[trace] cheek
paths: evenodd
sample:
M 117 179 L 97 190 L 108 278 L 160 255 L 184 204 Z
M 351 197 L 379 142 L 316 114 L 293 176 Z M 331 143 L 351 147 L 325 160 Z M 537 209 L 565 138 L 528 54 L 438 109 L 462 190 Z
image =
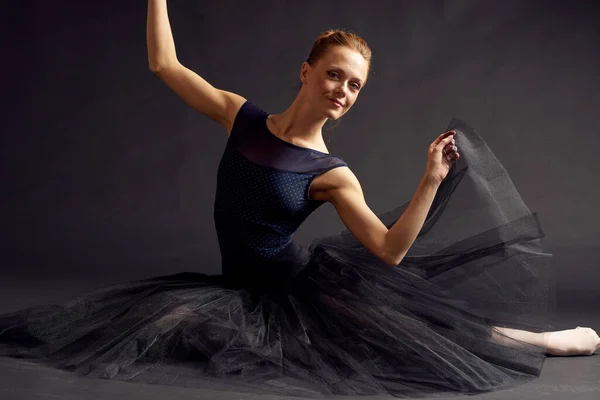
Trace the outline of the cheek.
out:
M 331 84 L 326 81 L 321 81 L 323 82 L 316 82 L 312 89 L 312 96 L 316 98 L 323 99 L 326 97 L 331 96 L 335 89 L 334 85 Z
M 330 92 L 334 90 L 335 88 L 335 83 L 329 80 L 322 80 L 317 83 L 318 87 L 323 91 Z

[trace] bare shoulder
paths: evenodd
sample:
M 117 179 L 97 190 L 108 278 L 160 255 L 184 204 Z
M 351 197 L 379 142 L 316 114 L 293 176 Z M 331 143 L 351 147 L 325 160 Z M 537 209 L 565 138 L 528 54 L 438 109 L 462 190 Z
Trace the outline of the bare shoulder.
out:
M 316 200 L 334 202 L 337 194 L 344 190 L 352 190 L 362 193 L 360 182 L 356 176 L 348 166 L 341 166 L 332 169 L 318 176 L 314 179 L 310 189 L 310 198 Z
M 226 99 L 226 117 L 222 123 L 226 130 L 228 135 L 230 135 L 236 117 L 240 109 L 247 99 L 242 96 L 232 92 L 221 90 L 222 94 Z

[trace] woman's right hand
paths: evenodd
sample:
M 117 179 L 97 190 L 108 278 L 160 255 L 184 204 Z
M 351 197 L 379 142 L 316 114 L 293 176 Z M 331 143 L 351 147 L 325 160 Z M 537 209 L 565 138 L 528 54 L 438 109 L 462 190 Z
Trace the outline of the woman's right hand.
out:
M 442 134 L 432 142 L 428 149 L 428 161 L 426 169 L 426 176 L 440 183 L 444 180 L 447 175 L 451 166 L 460 156 L 455 145 L 455 141 L 456 131 L 449 131 Z

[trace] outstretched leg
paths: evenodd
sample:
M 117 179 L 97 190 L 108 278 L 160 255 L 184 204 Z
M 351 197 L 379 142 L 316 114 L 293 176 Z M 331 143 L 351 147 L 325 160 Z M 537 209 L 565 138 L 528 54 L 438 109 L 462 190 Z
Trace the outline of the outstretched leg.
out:
M 505 346 L 517 347 L 519 341 L 545 348 L 547 354 L 560 356 L 579 355 L 591 355 L 600 349 L 600 338 L 592 328 L 582 327 L 567 330 L 537 333 L 524 330 L 502 327 L 492 327 L 492 340 Z M 366 326 L 373 325 L 378 326 L 385 323 L 394 324 L 393 319 L 388 318 L 392 313 L 384 306 L 376 308 L 368 307 L 367 313 L 361 313 L 360 303 L 352 305 L 348 301 L 342 304 L 336 299 L 321 294 L 321 301 L 327 304 L 338 313 L 351 318 Z
M 507 337 L 531 344 L 541 347 L 546 348 L 546 353 L 550 355 L 564 356 L 575 355 L 593 355 L 600 347 L 600 338 L 592 328 L 582 327 L 578 327 L 573 329 L 558 331 L 536 333 L 517 329 L 498 327 L 494 327 L 492 335 L 492 339 L 500 343 L 506 343 L 510 345 L 511 340 L 508 340 Z

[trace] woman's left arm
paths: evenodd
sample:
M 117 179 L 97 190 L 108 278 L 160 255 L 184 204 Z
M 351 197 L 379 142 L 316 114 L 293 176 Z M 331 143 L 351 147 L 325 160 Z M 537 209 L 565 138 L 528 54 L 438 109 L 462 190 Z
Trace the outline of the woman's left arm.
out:
M 373 212 L 366 203 L 360 183 L 352 171 L 347 167 L 339 167 L 328 171 L 322 182 L 327 189 L 312 196 L 316 200 L 324 200 L 332 203 L 344 224 L 355 237 L 373 254 L 391 266 L 397 266 L 397 254 L 390 252 L 386 243 L 388 230 L 382 222 Z
M 366 204 L 362 190 L 357 178 L 348 167 L 333 168 L 324 175 L 325 183 L 323 193 L 317 194 L 333 204 L 344 224 L 361 243 L 373 253 L 389 265 L 396 266 L 401 262 L 416 239 L 422 228 L 441 182 L 445 179 L 453 162 L 459 158 L 455 141 L 456 131 L 448 131 L 438 136 L 430 145 L 428 149 L 428 160 L 425 174 L 407 208 L 389 230 Z
M 328 190 L 318 193 L 318 199 L 331 202 L 334 206 L 342 221 L 352 234 L 371 252 L 390 266 L 397 266 L 407 253 L 422 227 L 440 183 L 427 175 L 422 180 L 409 206 L 392 227 L 388 229 L 366 203 L 360 183 L 352 171 L 346 167 L 339 167 L 327 172 L 325 186 Z

